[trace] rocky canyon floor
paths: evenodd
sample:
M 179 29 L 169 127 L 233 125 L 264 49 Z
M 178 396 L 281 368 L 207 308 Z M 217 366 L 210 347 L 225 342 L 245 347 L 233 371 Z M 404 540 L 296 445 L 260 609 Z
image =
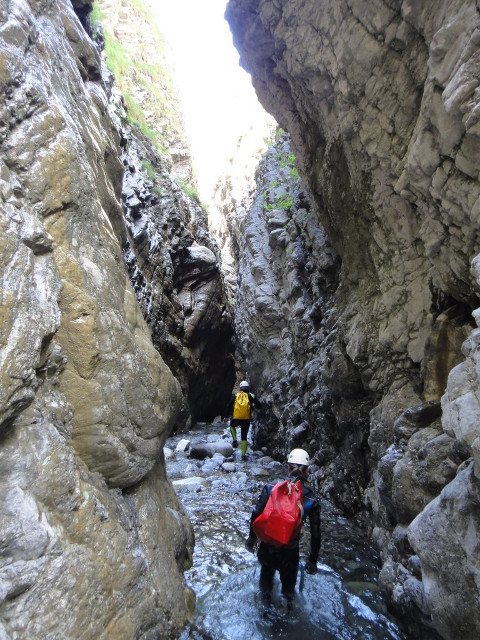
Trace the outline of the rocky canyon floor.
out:
M 188 433 L 169 438 L 165 451 L 168 475 L 194 526 L 196 542 L 192 566 L 187 573 L 187 581 L 196 594 L 197 602 L 194 621 L 181 640 L 258 640 L 272 638 L 338 640 L 360 639 L 365 640 L 407 639 L 400 625 L 387 611 L 384 598 L 377 585 L 379 566 L 375 551 L 370 547 L 363 531 L 339 513 L 329 502 L 322 500 L 322 543 L 317 574 L 313 576 L 299 572 L 293 609 L 287 612 L 280 593 L 278 577 L 275 584 L 273 604 L 265 609 L 258 590 L 259 566 L 256 557 L 244 548 L 250 513 L 263 484 L 286 476 L 286 467 L 257 451 L 248 450 L 246 462 L 241 462 L 238 450 L 230 458 L 218 453 L 201 461 L 189 457 L 189 449 L 200 445 L 231 442 L 228 429 L 220 422 L 199 426 Z M 301 564 L 305 559 L 309 541 L 308 523 L 302 532 L 301 549 Z M 186 451 L 177 450 L 177 444 L 188 439 L 190 446 Z

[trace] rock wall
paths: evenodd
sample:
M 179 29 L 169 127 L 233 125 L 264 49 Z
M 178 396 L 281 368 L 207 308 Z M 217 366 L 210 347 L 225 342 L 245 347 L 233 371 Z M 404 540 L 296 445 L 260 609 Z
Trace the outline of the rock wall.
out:
M 121 160 L 125 168 L 122 189 L 122 203 L 126 233 L 123 249 L 131 283 L 152 336 L 153 343 L 179 382 L 183 393 L 182 407 L 174 426 L 175 430 L 187 428 L 198 420 L 212 420 L 222 412 L 230 397 L 234 379 L 233 336 L 233 316 L 226 296 L 220 249 L 210 233 L 206 207 L 202 205 L 194 189 L 177 178 L 179 173 L 188 166 L 192 175 L 190 156 L 178 150 L 189 148 L 179 129 L 166 115 L 159 120 L 153 116 L 164 111 L 153 103 L 152 91 L 146 90 L 136 68 L 129 70 L 129 84 L 136 83 L 137 99 L 152 127 L 165 134 L 169 149 L 159 148 L 158 142 L 132 122 L 125 97 L 119 92 L 115 79 L 104 66 L 102 72 L 107 83 L 110 108 L 120 134 Z M 101 1 L 107 27 L 119 38 L 117 46 L 125 49 L 140 69 L 167 65 L 167 72 L 171 73 L 166 58 L 154 53 L 155 47 L 160 45 L 156 27 L 143 4 L 138 5 L 129 0 L 124 0 L 112 7 L 106 2 Z M 162 85 L 163 100 L 170 102 L 169 111 L 178 112 L 178 99 L 174 86 Z M 94 38 L 102 44 L 102 23 L 95 26 Z M 108 48 L 102 53 L 109 64 Z M 174 121 L 182 120 L 179 111 Z M 162 76 L 158 68 L 155 75 Z
M 140 126 L 159 147 L 165 164 L 173 176 L 195 187 L 195 180 L 191 155 L 184 129 L 183 116 L 176 86 L 173 56 L 168 42 L 161 32 L 156 22 L 153 11 L 155 0 L 97 0 L 91 19 L 86 21 L 88 31 L 91 23 L 94 36 L 102 39 L 106 49 L 108 66 L 116 75 L 116 82 L 129 107 L 129 120 Z
M 363 474 L 358 475 L 359 493 L 370 514 L 373 539 L 382 552 L 381 585 L 389 592 L 396 612 L 408 617 L 412 634 L 439 632 L 443 638 L 479 636 L 476 495 L 478 491 L 477 438 L 478 389 L 476 332 L 461 347 L 475 325 L 471 312 L 479 305 L 478 273 L 469 265 L 480 250 L 477 225 L 480 202 L 479 165 L 479 5 L 473 0 L 447 2 L 390 0 L 386 2 L 289 0 L 229 0 L 226 13 L 243 66 L 250 71 L 260 101 L 290 135 L 297 168 L 311 197 L 313 215 L 341 260 L 337 287 L 331 282 L 329 299 L 303 271 L 311 294 L 312 321 L 308 322 L 308 307 L 296 316 L 296 303 L 304 294 L 289 297 L 273 287 L 256 311 L 266 315 L 267 327 L 239 322 L 246 347 L 267 335 L 272 349 L 288 353 L 285 337 L 318 334 L 318 343 L 309 342 L 302 362 L 319 360 L 323 365 L 314 370 L 314 382 L 300 395 L 296 384 L 282 384 L 288 368 L 281 366 L 264 398 L 260 383 L 271 359 L 261 362 L 250 353 L 246 365 L 267 408 L 280 389 L 289 411 L 275 419 L 279 435 L 269 446 L 286 452 L 299 426 L 306 429 L 298 442 L 310 446 L 320 470 L 316 474 L 319 490 L 332 492 L 344 503 L 346 494 L 338 488 L 353 468 L 341 451 L 348 441 L 353 460 L 364 458 Z M 317 421 L 338 422 L 352 387 L 366 403 L 337 440 L 327 438 L 328 426 L 311 439 Z M 247 229 L 258 213 L 254 206 L 245 223 L 246 252 L 254 255 L 246 291 L 262 285 L 255 281 L 257 257 L 273 239 L 268 217 L 257 221 L 264 237 L 260 251 L 250 249 L 254 241 Z M 281 285 L 296 276 L 296 267 L 277 252 L 271 259 L 277 272 L 287 269 Z M 320 404 L 314 418 L 307 410 L 322 392 L 328 400 L 336 390 L 338 402 Z M 305 262 L 320 262 L 327 240 L 321 247 L 310 243 Z M 332 452 L 323 455 L 331 441 L 340 453 L 334 480 L 329 472 Z M 315 324 L 315 304 L 334 330 L 321 332 Z M 289 377 L 308 376 L 308 367 L 296 370 L 296 361 Z M 330 358 L 326 357 L 329 335 L 336 331 Z M 280 222 L 275 238 L 286 235 Z M 306 243 L 303 229 L 297 243 Z M 372 408 L 361 429 L 370 401 Z
M 236 148 L 224 169 L 213 190 L 212 199 L 208 209 L 209 228 L 214 235 L 221 249 L 222 269 L 230 301 L 234 304 L 237 288 L 237 282 L 240 241 L 242 237 L 241 227 L 246 214 L 252 203 L 256 189 L 255 174 L 262 156 L 267 150 L 275 136 L 276 123 L 270 115 L 265 112 L 265 120 L 262 127 L 253 125 L 239 136 Z
M 125 132 L 127 141 L 122 158 L 126 168 L 122 195 L 127 231 L 127 240 L 124 251 L 131 282 L 152 335 L 153 343 L 180 383 L 184 400 L 173 429 L 183 429 L 198 421 L 212 420 L 222 412 L 230 397 L 234 379 L 233 334 L 233 316 L 226 296 L 219 248 L 208 232 L 207 215 L 202 206 L 187 196 L 169 174 L 162 160 L 152 148 L 148 140 L 137 135 L 135 139 Z
M 182 409 L 182 387 L 153 345 L 151 335 L 129 281 L 122 251 L 131 236 L 122 212 L 121 195 L 124 167 L 120 159 L 122 141 L 111 116 L 98 52 L 74 11 L 75 7 L 84 21 L 90 2 L 41 2 L 15 0 L 0 3 L 0 178 L 1 210 L 0 457 L 0 637 L 11 639 L 94 638 L 177 638 L 192 607 L 192 597 L 185 585 L 182 571 L 192 554 L 193 529 L 165 476 L 162 448 Z M 197 251 L 190 242 L 185 250 L 189 258 Z M 214 261 L 205 248 L 203 262 Z
M 231 200 L 228 189 L 224 206 L 238 261 L 238 279 L 235 302 L 235 319 L 239 367 L 242 372 L 247 371 L 255 392 L 261 397 L 262 407 L 256 415 L 255 441 L 258 447 L 266 446 L 279 459 L 294 446 L 304 446 L 316 454 L 312 472 L 328 497 L 334 497 L 349 513 L 356 513 L 362 505 L 363 487 L 368 480 L 367 464 L 361 452 L 365 449 L 371 399 L 362 387 L 358 374 L 341 353 L 337 338 L 335 296 L 339 283 L 341 262 L 337 253 L 331 246 L 313 211 L 311 199 L 303 186 L 296 169 L 288 135 L 279 132 L 277 140 L 263 157 L 255 175 L 256 191 L 241 201 Z

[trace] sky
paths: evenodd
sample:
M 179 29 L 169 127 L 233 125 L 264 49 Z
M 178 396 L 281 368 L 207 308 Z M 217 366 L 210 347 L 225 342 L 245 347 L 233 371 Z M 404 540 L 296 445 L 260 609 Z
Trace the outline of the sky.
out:
M 216 181 L 225 167 L 227 161 L 234 153 L 239 136 L 251 126 L 264 127 L 265 113 L 259 104 L 248 74 L 239 65 L 239 55 L 233 45 L 229 27 L 224 17 L 227 0 L 153 0 L 152 4 L 156 13 L 159 28 L 173 48 L 176 77 L 185 119 L 186 131 L 194 157 L 195 169 L 202 199 L 207 200 Z

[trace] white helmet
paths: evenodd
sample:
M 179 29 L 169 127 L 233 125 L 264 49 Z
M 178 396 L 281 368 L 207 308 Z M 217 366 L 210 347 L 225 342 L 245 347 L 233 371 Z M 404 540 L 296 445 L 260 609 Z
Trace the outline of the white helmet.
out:
M 310 459 L 308 454 L 305 450 L 301 449 L 295 449 L 290 452 L 287 460 L 288 464 L 308 466 L 310 463 Z
M 241 389 L 248 389 L 249 387 L 249 383 L 246 381 L 244 380 L 240 382 L 239 387 Z

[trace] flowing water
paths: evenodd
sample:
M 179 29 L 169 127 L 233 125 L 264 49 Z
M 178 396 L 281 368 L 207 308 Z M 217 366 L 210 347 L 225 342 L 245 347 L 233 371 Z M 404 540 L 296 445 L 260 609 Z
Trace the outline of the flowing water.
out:
M 318 564 L 319 572 L 312 576 L 300 570 L 293 604 L 288 610 L 280 592 L 280 585 L 277 573 L 272 604 L 266 609 L 258 591 L 259 567 L 256 556 L 245 549 L 244 543 L 248 534 L 251 511 L 264 484 L 286 476 L 286 468 L 279 463 L 250 451 L 246 463 L 239 460 L 240 453 L 236 450 L 234 463 L 227 464 L 228 472 L 220 467 L 224 460 L 220 454 L 202 461 L 189 459 L 186 453 L 174 451 L 181 438 L 194 443 L 224 439 L 230 442 L 228 431 L 222 423 L 215 423 L 198 430 L 172 437 L 166 446 L 175 453 L 167 461 L 167 472 L 193 524 L 196 541 L 192 568 L 186 573 L 187 583 L 196 592 L 197 604 L 194 623 L 182 636 L 180 640 L 255 640 L 284 638 L 290 640 L 404 640 L 405 636 L 398 622 L 389 615 L 382 595 L 377 586 L 378 558 L 366 539 L 363 531 L 339 514 L 331 504 L 322 500 L 322 543 Z M 301 563 L 305 561 L 309 546 L 309 522 L 303 528 L 301 546 Z

